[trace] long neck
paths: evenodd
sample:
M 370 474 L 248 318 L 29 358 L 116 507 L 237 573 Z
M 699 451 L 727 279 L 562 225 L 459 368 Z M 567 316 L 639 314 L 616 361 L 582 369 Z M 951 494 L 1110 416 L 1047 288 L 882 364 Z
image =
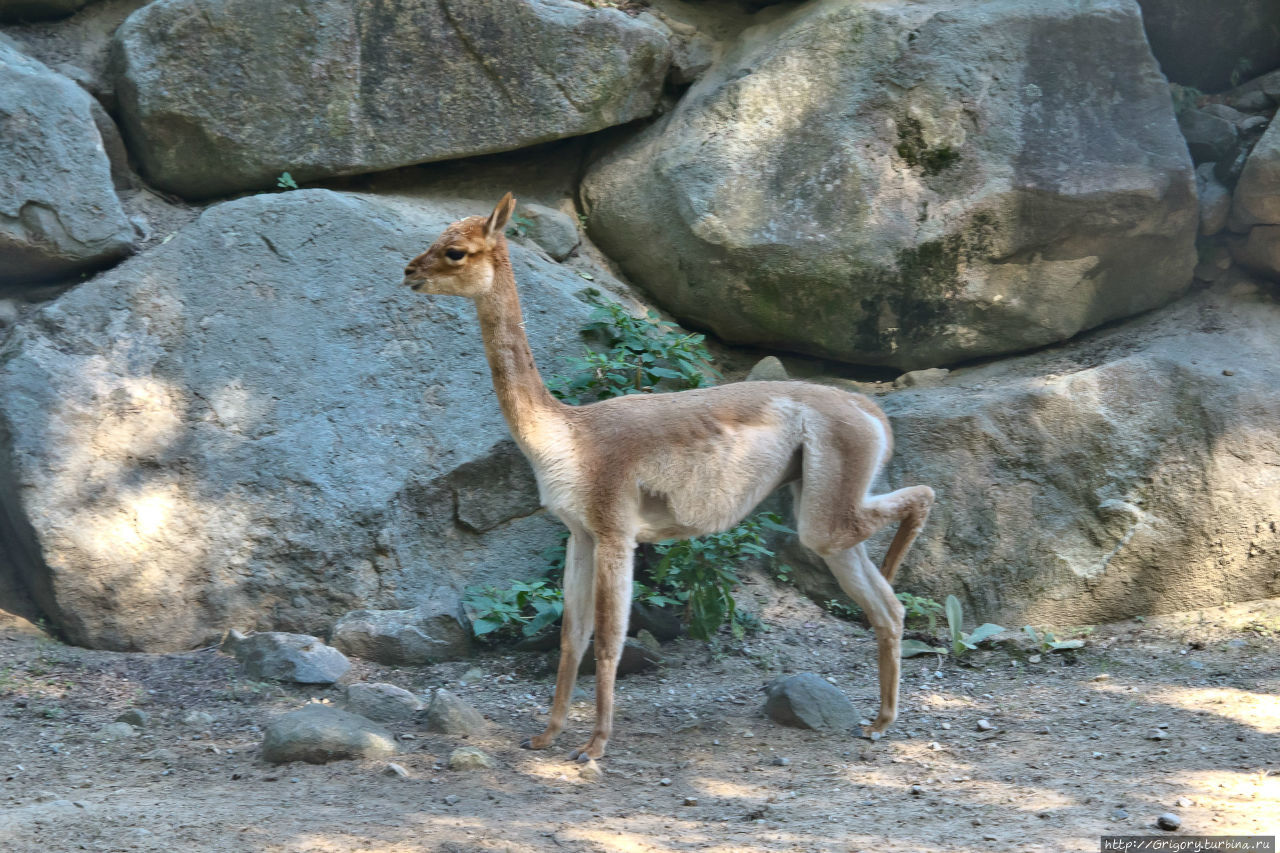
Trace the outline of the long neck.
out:
M 495 389 L 501 409 L 513 435 L 526 451 L 536 445 L 541 426 L 550 418 L 560 418 L 565 407 L 548 392 L 538 371 L 524 329 L 520 303 L 505 238 L 500 236 L 497 245 L 490 251 L 495 273 L 493 285 L 489 291 L 475 300 L 483 339 Z

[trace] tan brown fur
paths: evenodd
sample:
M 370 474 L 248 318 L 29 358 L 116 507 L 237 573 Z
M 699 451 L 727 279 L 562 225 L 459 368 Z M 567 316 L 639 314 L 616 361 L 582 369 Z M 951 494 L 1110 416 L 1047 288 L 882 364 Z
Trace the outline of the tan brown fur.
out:
M 890 585 L 898 566 L 927 517 L 935 496 L 927 485 L 872 497 L 868 489 L 891 452 L 891 433 L 885 415 L 867 397 L 804 382 L 750 382 L 669 394 L 624 396 L 581 407 L 565 406 L 547 392 L 529 350 L 503 230 L 516 204 L 508 192 L 489 217 L 472 217 L 451 225 L 431 247 L 407 266 L 404 283 L 418 292 L 464 296 L 475 301 L 497 398 L 514 436 L 536 471 L 543 503 L 570 528 L 564 584 L 565 608 L 555 697 L 547 729 L 524 743 L 531 748 L 549 747 L 564 726 L 578 666 L 594 629 L 597 655 L 597 722 L 589 741 L 572 755 L 583 760 L 601 758 L 612 730 L 614 682 L 630 609 L 633 552 L 637 542 L 699 535 L 732 527 L 778 486 L 790 482 L 796 497 L 797 528 L 802 542 L 822 556 L 845 591 L 863 607 L 877 634 L 881 702 L 879 714 L 865 733 L 877 738 L 896 717 L 903 610 Z M 878 571 L 866 555 L 864 540 L 894 521 L 901 524 Z

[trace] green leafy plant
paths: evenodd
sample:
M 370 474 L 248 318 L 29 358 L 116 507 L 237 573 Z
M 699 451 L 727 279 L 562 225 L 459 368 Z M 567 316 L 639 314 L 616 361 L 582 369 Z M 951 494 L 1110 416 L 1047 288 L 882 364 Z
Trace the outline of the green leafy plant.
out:
M 905 606 L 905 618 L 908 623 L 924 621 L 927 625 L 927 631 L 931 636 L 936 634 L 938 619 L 943 613 L 943 605 L 930 598 L 905 592 L 896 593 L 897 599 Z
M 299 186 L 289 172 L 285 171 L 277 178 L 276 186 L 281 189 L 298 189 Z
M 727 621 L 734 635 L 741 638 L 743 622 L 735 618 L 736 605 L 731 592 L 739 581 L 737 570 L 748 559 L 754 557 L 772 558 L 775 554 L 766 546 L 765 531 L 791 532 L 774 513 L 761 513 L 746 519 L 729 531 L 686 540 L 669 540 L 656 543 L 655 550 L 661 559 L 650 570 L 650 584 L 640 585 L 640 600 L 650 604 L 683 606 L 685 610 L 691 637 L 708 640 Z
M 549 390 L 558 398 L 573 405 L 620 396 L 666 390 L 681 390 L 709 385 L 711 379 L 719 375 L 712 365 L 703 334 L 683 333 L 677 326 L 660 319 L 656 313 L 649 311 L 642 317 L 633 316 L 622 306 L 612 302 L 597 300 L 597 306 L 582 331 L 605 344 L 604 351 L 585 350 L 582 356 L 570 362 L 570 374 L 553 377 L 548 383 Z
M 957 657 L 977 648 L 978 644 L 1003 632 L 1003 627 L 990 623 L 985 623 L 967 634 L 962 631 L 963 616 L 961 602 L 953 595 L 948 595 L 945 604 L 944 611 L 948 623 L 952 653 Z
M 1082 648 L 1085 640 L 1079 639 L 1059 641 L 1052 632 L 1047 630 L 1042 633 L 1037 632 L 1035 628 L 1030 625 L 1025 625 L 1023 630 L 1031 639 L 1040 652 L 1047 653 L 1062 650 Z
M 517 213 L 512 216 L 510 223 L 505 233 L 509 237 L 523 237 L 527 235 L 534 224 L 533 220 L 530 219 Z
M 1197 106 L 1204 96 L 1204 92 L 1194 87 L 1185 86 L 1175 83 L 1169 83 L 1169 89 L 1174 108 L 1175 115 L 1179 116 L 1184 112 Z
M 492 640 L 506 639 L 511 641 L 519 636 L 530 637 L 556 622 L 563 614 L 563 595 L 561 589 L 544 579 L 530 582 L 516 581 L 508 588 L 502 590 L 492 586 L 469 589 L 464 599 L 464 605 L 472 616 L 472 627 L 474 635 Z

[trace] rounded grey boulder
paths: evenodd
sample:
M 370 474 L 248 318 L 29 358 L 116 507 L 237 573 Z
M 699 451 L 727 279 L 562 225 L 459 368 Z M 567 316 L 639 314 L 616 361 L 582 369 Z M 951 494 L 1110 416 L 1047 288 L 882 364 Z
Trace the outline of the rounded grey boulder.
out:
M 850 702 L 840 690 L 815 673 L 802 673 L 776 679 L 766 687 L 767 698 L 764 707 L 765 714 L 776 722 L 793 727 L 824 731 L 848 731 L 858 724 L 859 718 Z
M 281 632 L 264 632 L 250 635 L 235 645 L 235 655 L 249 677 L 305 684 L 333 684 L 350 668 L 350 662 L 342 653 L 311 636 Z
M 298 761 L 320 764 L 343 759 L 388 757 L 396 752 L 395 741 L 390 732 L 362 717 L 322 704 L 312 703 L 297 711 L 287 713 L 273 720 L 266 728 L 262 749 L 262 757 L 271 764 Z

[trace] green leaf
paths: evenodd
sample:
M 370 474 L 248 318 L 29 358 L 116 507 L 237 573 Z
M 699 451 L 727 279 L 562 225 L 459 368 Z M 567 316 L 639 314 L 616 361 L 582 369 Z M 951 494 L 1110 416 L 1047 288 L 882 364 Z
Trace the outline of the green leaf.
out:
M 948 624 L 950 636 L 952 640 L 953 644 L 960 642 L 962 635 L 962 608 L 958 599 L 953 595 L 948 595 L 945 601 L 945 613 Z
M 1024 634 L 1025 632 L 1038 647 L 1041 641 L 1038 633 L 1030 624 L 1023 627 Z
M 972 643 L 979 643 L 1005 631 L 1003 627 L 990 623 L 985 623 L 977 628 L 965 638 Z
M 1049 646 L 1052 650 L 1075 649 L 1083 647 L 1086 643 L 1082 640 L 1070 640 L 1068 641 L 1058 641 L 1050 642 Z
M 918 640 L 912 639 L 904 639 L 901 644 L 901 657 L 905 659 L 919 655 L 926 654 L 948 654 L 945 648 L 936 648 Z

